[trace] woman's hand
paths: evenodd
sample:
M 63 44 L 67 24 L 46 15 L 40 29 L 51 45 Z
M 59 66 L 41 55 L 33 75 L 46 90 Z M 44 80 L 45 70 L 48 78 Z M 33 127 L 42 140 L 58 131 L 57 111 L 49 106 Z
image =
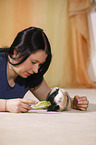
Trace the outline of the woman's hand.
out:
M 80 96 L 75 96 L 73 100 L 73 109 L 78 109 L 79 110 L 86 111 L 88 107 L 89 101 L 88 101 L 86 96 L 78 97 Z
M 11 99 L 7 100 L 6 107 L 6 111 L 7 111 L 15 113 L 28 112 L 28 110 L 32 109 L 31 108 L 30 104 L 36 104 L 36 102 L 30 99 L 21 99 L 17 98 L 19 99 Z

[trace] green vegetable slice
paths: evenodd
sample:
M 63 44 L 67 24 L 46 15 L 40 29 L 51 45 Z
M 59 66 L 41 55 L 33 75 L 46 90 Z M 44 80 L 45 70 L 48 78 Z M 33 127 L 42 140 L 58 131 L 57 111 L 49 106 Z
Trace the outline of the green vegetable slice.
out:
M 34 109 L 44 109 L 48 108 L 51 104 L 50 101 L 42 101 L 38 102 L 38 103 L 34 105 Z

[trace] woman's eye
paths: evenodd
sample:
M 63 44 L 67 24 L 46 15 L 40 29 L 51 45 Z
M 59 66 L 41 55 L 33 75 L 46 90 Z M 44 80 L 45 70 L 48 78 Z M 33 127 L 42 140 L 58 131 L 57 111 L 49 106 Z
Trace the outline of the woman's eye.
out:
M 36 62 L 32 62 L 32 64 L 36 64 Z

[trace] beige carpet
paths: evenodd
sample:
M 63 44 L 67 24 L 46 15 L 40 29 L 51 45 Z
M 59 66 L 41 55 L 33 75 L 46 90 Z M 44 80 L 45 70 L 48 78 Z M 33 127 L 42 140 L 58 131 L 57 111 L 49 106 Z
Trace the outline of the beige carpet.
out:
M 44 110 L 35 110 L 31 111 L 28 113 L 18 113 L 20 114 L 13 113 L 9 113 L 1 112 L 0 115 L 0 145 L 96 145 L 96 89 L 67 89 L 67 91 L 72 97 L 77 94 L 80 95 L 86 95 L 88 98 L 90 103 L 87 111 L 83 112 L 82 111 L 74 110 L 62 112 L 47 112 Z M 28 92 L 25 97 L 30 98 L 32 95 Z

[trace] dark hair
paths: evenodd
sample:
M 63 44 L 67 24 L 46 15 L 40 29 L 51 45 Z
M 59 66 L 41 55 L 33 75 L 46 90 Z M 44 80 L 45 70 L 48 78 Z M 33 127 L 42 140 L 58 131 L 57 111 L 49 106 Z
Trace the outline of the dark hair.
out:
M 12 65 L 18 65 L 25 61 L 30 55 L 31 54 L 37 52 L 39 50 L 44 50 L 47 55 L 46 61 L 45 62 L 39 69 L 37 74 L 33 74 L 32 76 L 37 77 L 44 74 L 47 70 L 50 64 L 51 60 L 52 57 L 50 44 L 48 39 L 46 35 L 42 29 L 40 28 L 34 27 L 30 27 L 26 29 L 25 29 L 17 34 L 17 35 L 9 49 L 7 49 L 7 54 L 13 59 L 17 59 L 19 58 L 20 58 L 20 62 L 15 64 L 13 64 L 8 60 Z M 18 58 L 17 57 L 15 58 L 13 57 L 14 51 L 15 49 L 18 55 L 19 53 L 18 57 L 19 56 Z

